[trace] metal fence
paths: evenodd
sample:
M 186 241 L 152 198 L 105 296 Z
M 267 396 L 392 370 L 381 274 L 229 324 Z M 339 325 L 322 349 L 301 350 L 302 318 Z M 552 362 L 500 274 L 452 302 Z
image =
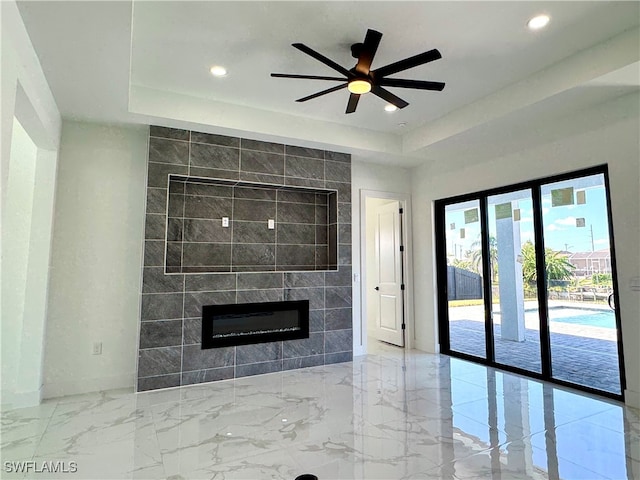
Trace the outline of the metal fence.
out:
M 482 278 L 479 274 L 453 266 L 447 266 L 448 292 L 448 300 L 458 300 L 481 299 L 483 298 L 482 289 Z

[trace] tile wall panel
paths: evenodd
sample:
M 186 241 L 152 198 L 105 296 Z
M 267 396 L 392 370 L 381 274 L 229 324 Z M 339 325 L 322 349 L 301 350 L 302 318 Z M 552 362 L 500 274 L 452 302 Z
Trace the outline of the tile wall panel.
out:
M 283 189 L 230 186 L 198 182 L 203 180 L 172 177 L 169 182 L 168 205 L 166 192 L 163 196 L 157 188 L 150 188 L 146 230 L 148 240 L 166 239 L 168 273 L 260 271 L 325 270 L 338 268 L 335 260 L 329 266 L 329 251 L 336 251 L 337 233 L 334 222 L 329 236 L 329 201 L 335 210 L 334 194 L 294 191 Z M 275 229 L 268 228 L 268 220 L 275 220 Z M 221 220 L 225 217 L 229 219 L 229 225 L 224 227 Z M 163 200 L 166 213 L 159 208 Z M 330 216 L 335 222 L 335 212 Z
M 152 126 L 150 130 L 144 262 L 142 287 L 137 390 L 142 391 L 208 382 L 352 360 L 351 279 L 351 160 L 348 154 L 254 140 Z M 201 350 L 201 309 L 203 305 L 288 300 L 306 299 L 310 301 L 310 335 L 308 339 Z M 176 175 L 257 182 L 254 188 L 233 188 L 222 185 L 169 182 L 169 175 Z M 329 196 L 262 188 L 260 182 L 266 187 L 274 185 L 310 187 L 337 191 Z M 235 256 L 239 270 L 231 272 L 221 259 Z M 222 228 L 218 219 L 227 213 L 233 220 L 233 229 Z M 277 219 L 276 230 L 264 229 L 266 216 Z M 313 271 L 318 266 L 338 269 L 334 271 Z M 274 271 L 294 266 L 296 271 Z M 327 240 L 337 234 L 338 244 Z

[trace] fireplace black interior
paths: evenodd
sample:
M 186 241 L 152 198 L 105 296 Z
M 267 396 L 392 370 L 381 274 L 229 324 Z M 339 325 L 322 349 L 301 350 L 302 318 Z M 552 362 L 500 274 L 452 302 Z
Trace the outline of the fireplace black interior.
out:
M 211 305 L 203 306 L 202 323 L 202 349 L 307 338 L 309 337 L 309 300 L 300 300 L 298 301 L 268 302 L 241 304 Z

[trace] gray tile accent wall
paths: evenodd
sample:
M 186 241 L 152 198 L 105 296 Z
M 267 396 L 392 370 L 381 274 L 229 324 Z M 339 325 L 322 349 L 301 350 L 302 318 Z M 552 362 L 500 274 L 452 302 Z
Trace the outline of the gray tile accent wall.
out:
M 215 182 L 204 178 L 169 176 L 168 198 L 159 188 L 150 189 L 148 196 L 150 209 L 147 215 L 147 233 L 150 239 L 162 239 L 166 231 L 166 264 L 168 273 L 261 271 L 337 270 L 337 231 L 335 222 L 329 232 L 329 217 L 337 219 L 337 191 L 306 190 L 299 187 L 276 186 L 268 188 L 245 183 L 222 180 Z M 275 228 L 268 229 L 268 220 L 275 221 Z M 226 217 L 230 222 L 224 227 L 221 220 Z M 159 212 L 161 201 L 166 211 Z M 334 255 L 329 263 L 329 251 Z
M 146 222 L 137 390 L 141 391 L 207 382 L 352 360 L 351 279 L 351 160 L 348 154 L 239 138 L 152 126 L 150 131 Z M 202 350 L 200 345 L 202 305 L 308 299 L 310 303 L 310 335 L 308 339 Z M 169 182 L 169 175 L 262 183 L 264 187 L 275 185 L 305 187 L 337 191 L 333 195 L 277 190 L 272 188 L 243 188 L 188 182 Z M 218 216 L 226 208 L 232 209 L 233 229 L 221 229 L 211 212 Z M 275 205 L 276 230 L 266 230 L 256 223 L 264 222 L 264 212 Z M 215 263 L 222 257 L 234 260 L 234 271 Z M 319 271 L 304 271 L 306 267 L 327 267 Z M 245 240 L 236 245 L 233 233 Z M 222 268 L 210 268 L 204 260 Z M 185 260 L 192 264 L 185 272 Z M 271 235 L 278 237 L 283 242 L 273 241 Z M 288 205 L 280 209 L 280 201 Z

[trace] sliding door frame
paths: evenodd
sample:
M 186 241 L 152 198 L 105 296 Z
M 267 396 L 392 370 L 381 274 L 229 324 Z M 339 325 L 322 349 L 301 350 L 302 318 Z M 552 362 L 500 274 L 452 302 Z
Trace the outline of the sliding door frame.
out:
M 553 378 L 549 324 L 547 281 L 545 273 L 545 253 L 541 185 L 601 174 L 604 176 L 610 245 L 613 293 L 616 307 L 620 305 L 616 263 L 615 249 L 608 169 L 605 164 L 599 166 L 472 193 L 442 199 L 434 201 L 435 225 L 435 245 L 436 259 L 438 328 L 440 353 L 467 360 L 545 381 L 618 400 L 623 400 L 626 383 L 624 364 L 622 331 L 619 308 L 614 310 L 617 332 L 618 367 L 621 391 L 620 395 Z M 485 358 L 451 350 L 450 346 L 446 249 L 446 231 L 445 206 L 470 201 L 479 201 L 482 245 L 482 264 L 483 272 L 490 272 L 491 265 L 488 229 L 488 197 L 526 189 L 531 191 L 533 203 L 534 233 L 536 252 L 537 296 L 540 321 L 541 373 L 530 371 L 517 367 L 496 362 L 494 348 L 491 285 L 491 275 L 487 273 L 483 274 L 483 296 L 486 345 Z

